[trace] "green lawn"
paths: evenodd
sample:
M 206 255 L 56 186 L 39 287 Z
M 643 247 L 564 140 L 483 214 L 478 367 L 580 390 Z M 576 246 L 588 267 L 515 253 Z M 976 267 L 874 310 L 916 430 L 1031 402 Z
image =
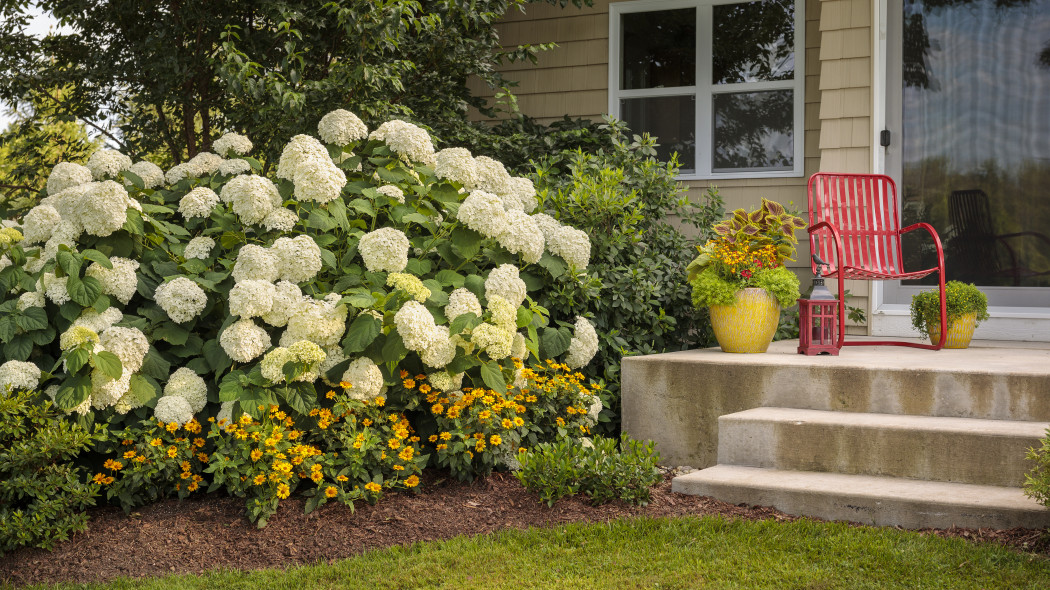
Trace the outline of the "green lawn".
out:
M 481 588 L 560 588 L 575 589 L 628 588 L 796 588 L 819 589 L 844 588 L 996 588 L 1044 590 L 1050 586 L 1050 560 L 997 547 L 886 529 L 863 528 L 801 520 L 789 523 L 732 521 L 710 518 L 642 519 L 604 524 L 577 524 L 548 530 L 508 531 L 492 535 L 376 551 L 340 563 L 246 573 L 234 571 L 215 572 L 201 576 L 177 576 L 147 581 L 117 581 L 97 588 L 251 588 L 371 588 Z

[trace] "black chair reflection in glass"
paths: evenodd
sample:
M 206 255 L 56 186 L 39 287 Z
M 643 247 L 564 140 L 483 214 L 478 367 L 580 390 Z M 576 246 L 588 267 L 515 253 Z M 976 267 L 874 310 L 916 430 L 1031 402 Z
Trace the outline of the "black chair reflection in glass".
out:
M 993 228 L 988 195 L 981 189 L 955 190 L 950 193 L 948 205 L 951 227 L 949 249 L 952 255 L 960 257 L 951 265 L 960 270 L 954 273 L 959 279 L 974 282 L 994 281 L 1000 284 L 1007 282 L 1019 287 L 1026 278 L 1050 275 L 1050 270 L 1035 270 L 1028 267 L 1018 254 L 1019 238 L 1037 239 L 1043 243 L 1040 247 L 1050 247 L 1050 238 L 1041 233 L 1030 231 L 996 234 Z

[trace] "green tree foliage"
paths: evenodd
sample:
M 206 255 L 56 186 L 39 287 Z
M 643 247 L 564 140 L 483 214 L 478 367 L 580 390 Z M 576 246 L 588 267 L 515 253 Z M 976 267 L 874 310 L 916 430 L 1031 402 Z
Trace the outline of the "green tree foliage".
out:
M 544 212 L 589 234 L 591 242 L 591 256 L 587 282 L 581 283 L 565 275 L 542 291 L 540 304 L 552 310 L 552 318 L 570 319 L 579 314 L 591 319 L 600 338 L 599 352 L 583 373 L 593 380 L 604 380 L 611 398 L 610 409 L 613 429 L 619 425 L 620 360 L 626 355 L 682 350 L 706 345 L 710 339 L 706 310 L 692 306 L 690 288 L 685 279 L 685 269 L 696 250 L 694 245 L 708 241 L 711 226 L 723 216 L 722 199 L 711 189 L 697 203 L 691 202 L 676 179 L 678 168 L 676 162 L 661 163 L 655 159 L 655 140 L 647 135 L 628 137 L 622 124 L 608 119 L 601 132 L 610 134 L 613 147 L 588 154 L 581 151 L 567 151 L 543 159 L 537 164 L 535 179 Z
M 544 46 L 522 46 L 504 51 L 493 24 L 509 10 L 522 9 L 531 1 L 567 5 L 567 0 L 486 0 L 477 2 L 374 0 L 290 3 L 277 0 L 215 2 L 200 0 L 172 3 L 144 3 L 133 0 L 117 0 L 101 3 L 84 0 L 54 0 L 35 3 L 71 30 L 37 38 L 26 33 L 28 0 L 1 0 L 0 5 L 0 100 L 24 103 L 31 94 L 45 88 L 72 88 L 68 95 L 55 98 L 53 108 L 60 117 L 82 121 L 134 158 L 164 151 L 177 163 L 209 148 L 223 130 L 249 130 L 266 159 L 273 160 L 289 137 L 312 127 L 323 114 L 338 107 L 351 109 L 371 124 L 396 116 L 432 122 L 438 138 L 471 127 L 465 117 L 470 106 L 485 109 L 483 100 L 470 94 L 466 78 L 475 75 L 494 88 L 507 88 L 508 84 L 495 69 L 504 60 L 532 59 Z M 571 0 L 580 7 L 585 0 Z

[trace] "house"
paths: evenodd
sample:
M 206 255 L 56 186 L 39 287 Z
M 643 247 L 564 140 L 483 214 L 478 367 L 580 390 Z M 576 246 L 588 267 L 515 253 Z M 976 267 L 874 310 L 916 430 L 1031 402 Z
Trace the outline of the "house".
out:
M 806 178 L 817 171 L 890 174 L 900 187 L 903 223 L 927 221 L 936 227 L 947 249 L 947 277 L 976 283 L 988 294 L 993 318 L 979 328 L 976 338 L 1050 342 L 1050 99 L 1050 0 L 756 0 L 594 0 L 593 6 L 580 9 L 536 3 L 507 15 L 497 27 L 505 47 L 554 41 L 559 47 L 540 55 L 538 64 L 509 64 L 504 73 L 519 84 L 515 90 L 521 112 L 547 122 L 569 116 L 597 118 L 606 112 L 658 137 L 663 157 L 677 151 L 684 181 L 693 196 L 716 184 L 730 208 L 756 206 L 762 196 L 806 209 Z M 892 336 L 912 335 L 907 306 L 920 284 L 847 282 L 851 304 L 867 309 L 868 324 L 850 327 L 852 333 Z M 920 265 L 933 253 L 921 240 L 904 246 Z M 799 256 L 799 274 L 808 274 L 806 247 Z M 494 93 L 478 84 L 478 94 Z

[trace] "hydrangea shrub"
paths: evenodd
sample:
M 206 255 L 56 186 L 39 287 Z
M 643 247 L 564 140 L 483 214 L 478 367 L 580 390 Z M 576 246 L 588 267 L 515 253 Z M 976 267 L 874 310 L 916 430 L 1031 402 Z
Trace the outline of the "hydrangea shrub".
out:
M 257 421 L 274 405 L 302 418 L 325 403 L 324 393 L 341 384 L 352 400 L 385 399 L 396 412 L 411 412 L 425 402 L 418 391 L 406 386 L 399 373 L 418 374 L 455 397 L 463 390 L 486 389 L 505 395 L 521 377 L 521 359 L 560 358 L 572 369 L 586 365 L 598 348 L 597 335 L 587 319 L 548 326 L 548 312 L 528 296 L 556 277 L 583 277 L 591 254 L 587 235 L 535 211 L 538 202 L 531 180 L 512 177 L 500 162 L 456 147 L 437 151 L 425 129 L 404 121 L 389 121 L 370 132 L 355 114 L 337 110 L 321 119 L 317 137 L 299 134 L 286 145 L 271 178 L 251 156 L 251 140 L 231 132 L 214 143 L 215 153 L 203 153 L 166 171 L 111 150 L 100 150 L 83 166 L 66 163 L 56 166 L 48 180 L 47 196 L 18 223 L 0 231 L 0 286 L 5 295 L 0 307 L 0 340 L 7 363 L 0 365 L 0 383 L 22 388 L 41 386 L 62 410 L 117 426 L 150 417 L 180 426 L 214 417 L 236 422 L 244 412 Z

